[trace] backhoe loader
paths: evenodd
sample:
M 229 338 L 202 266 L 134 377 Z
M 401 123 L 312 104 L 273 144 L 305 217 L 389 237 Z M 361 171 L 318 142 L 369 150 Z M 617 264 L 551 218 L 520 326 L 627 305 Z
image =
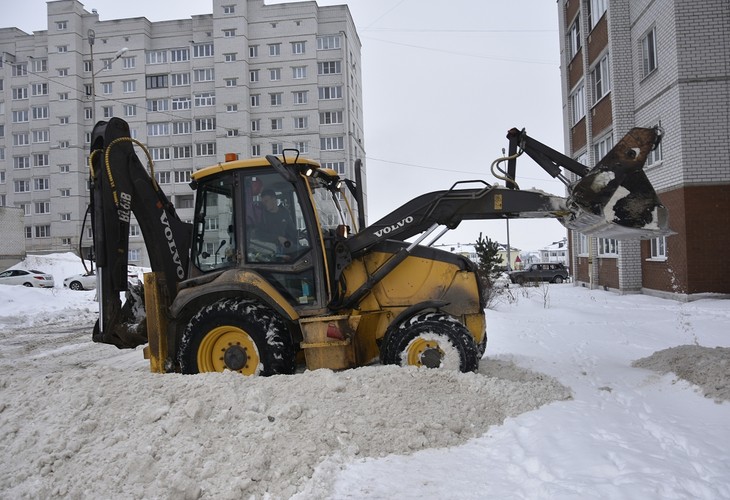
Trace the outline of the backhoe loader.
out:
M 529 137 L 524 130 L 509 130 L 509 155 L 492 163 L 492 172 L 506 183 L 505 187 L 480 180 L 455 182 L 449 189 L 421 195 L 366 227 L 358 174 L 353 182 L 288 149 L 282 156 L 228 160 L 193 172 L 191 186 L 195 193 L 194 218 L 184 223 L 154 178 L 154 166 L 144 145 L 131 138 L 127 122 L 116 117 L 95 125 L 89 162 L 91 190 L 90 212 L 96 259 L 100 313 L 91 338 L 126 349 L 143 345 L 152 371 L 193 373 L 230 370 L 247 375 L 291 374 L 300 366 L 337 370 L 380 363 L 475 371 L 486 347 L 485 303 L 476 265 L 468 259 L 430 246 L 445 232 L 466 220 L 556 217 L 565 226 L 591 236 L 646 239 L 669 234 L 667 214 L 641 167 L 661 137 L 658 129 L 633 129 L 592 170 Z M 516 179 L 516 158 L 526 152 L 548 173 L 567 185 L 567 198 L 519 188 Z M 141 289 L 127 282 L 128 239 L 131 214 L 137 218 L 150 258 L 152 272 L 145 274 Z M 359 206 L 357 219 L 343 192 L 346 188 Z M 135 145 L 147 155 L 147 168 L 137 156 Z M 574 173 L 575 183 L 567 179 L 565 171 Z

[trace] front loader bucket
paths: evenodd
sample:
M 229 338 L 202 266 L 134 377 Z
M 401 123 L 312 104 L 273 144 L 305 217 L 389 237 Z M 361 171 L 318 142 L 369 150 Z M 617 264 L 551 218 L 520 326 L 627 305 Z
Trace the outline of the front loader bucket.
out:
M 561 221 L 565 226 L 588 236 L 619 239 L 648 239 L 674 234 L 668 227 L 668 215 L 646 175 L 642 170 L 648 155 L 659 143 L 661 139 L 660 131 L 655 128 L 634 128 L 591 170 L 571 187 L 567 202 L 567 207 L 570 213 Z

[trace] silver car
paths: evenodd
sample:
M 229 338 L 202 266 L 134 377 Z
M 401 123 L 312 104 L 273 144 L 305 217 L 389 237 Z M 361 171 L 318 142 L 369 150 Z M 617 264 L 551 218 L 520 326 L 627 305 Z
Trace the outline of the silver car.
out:
M 11 285 L 21 285 L 29 287 L 52 288 L 54 287 L 54 280 L 52 275 L 36 270 L 10 269 L 0 273 L 0 284 Z
M 63 280 L 63 286 L 68 288 L 72 290 L 91 290 L 96 288 L 96 275 L 93 271 L 92 273 L 79 274 L 68 277 Z

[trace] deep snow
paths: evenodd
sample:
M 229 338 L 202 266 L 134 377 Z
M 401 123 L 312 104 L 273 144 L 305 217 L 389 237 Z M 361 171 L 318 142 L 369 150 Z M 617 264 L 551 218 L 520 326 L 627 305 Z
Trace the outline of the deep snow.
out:
M 564 284 L 529 288 L 511 287 L 487 313 L 490 341 L 478 374 L 374 366 L 336 373 L 324 370 L 267 378 L 246 378 L 225 373 L 192 376 L 151 374 L 140 350 L 126 351 L 91 343 L 91 327 L 97 315 L 93 292 L 62 290 L 62 278 L 82 270 L 74 256 L 31 257 L 22 265 L 52 272 L 58 286 L 52 290 L 0 287 L 0 498 L 305 498 L 730 498 L 730 389 L 730 301 L 711 298 L 685 304 L 641 295 L 626 296 Z

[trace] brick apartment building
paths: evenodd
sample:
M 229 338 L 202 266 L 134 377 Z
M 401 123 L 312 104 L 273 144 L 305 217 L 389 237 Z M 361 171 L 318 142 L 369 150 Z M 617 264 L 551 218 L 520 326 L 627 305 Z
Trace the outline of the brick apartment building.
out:
M 595 287 L 603 287 L 626 293 L 640 292 L 689 300 L 711 293 L 730 294 L 730 268 L 726 256 L 730 243 L 730 0 L 558 0 L 558 10 L 561 39 L 561 71 L 564 111 L 565 147 L 569 155 L 588 165 L 593 165 L 633 126 L 660 126 L 664 133 L 662 144 L 649 158 L 645 171 L 670 214 L 670 226 L 677 234 L 648 241 L 621 241 L 589 238 L 577 233 L 570 234 L 571 264 L 576 282 Z
M 226 153 L 238 153 L 241 158 L 281 153 L 283 148 L 293 148 L 352 179 L 355 159 L 364 158 L 360 51 L 361 45 L 347 5 L 320 7 L 314 1 L 269 5 L 262 0 L 212 0 L 212 13 L 179 20 L 152 22 L 143 17 L 100 21 L 97 11 L 87 12 L 78 0 L 47 1 L 47 29 L 29 34 L 12 27 L 0 28 L 0 205 L 24 209 L 26 251 L 41 252 L 76 251 L 88 201 L 87 160 L 93 123 L 116 116 L 129 121 L 133 137 L 147 145 L 155 161 L 156 178 L 185 221 L 192 218 L 193 196 L 188 184 L 192 171 L 222 161 Z M 130 263 L 149 266 L 139 226 L 131 224 Z M 91 242 L 88 230 L 81 245 L 87 250 Z

